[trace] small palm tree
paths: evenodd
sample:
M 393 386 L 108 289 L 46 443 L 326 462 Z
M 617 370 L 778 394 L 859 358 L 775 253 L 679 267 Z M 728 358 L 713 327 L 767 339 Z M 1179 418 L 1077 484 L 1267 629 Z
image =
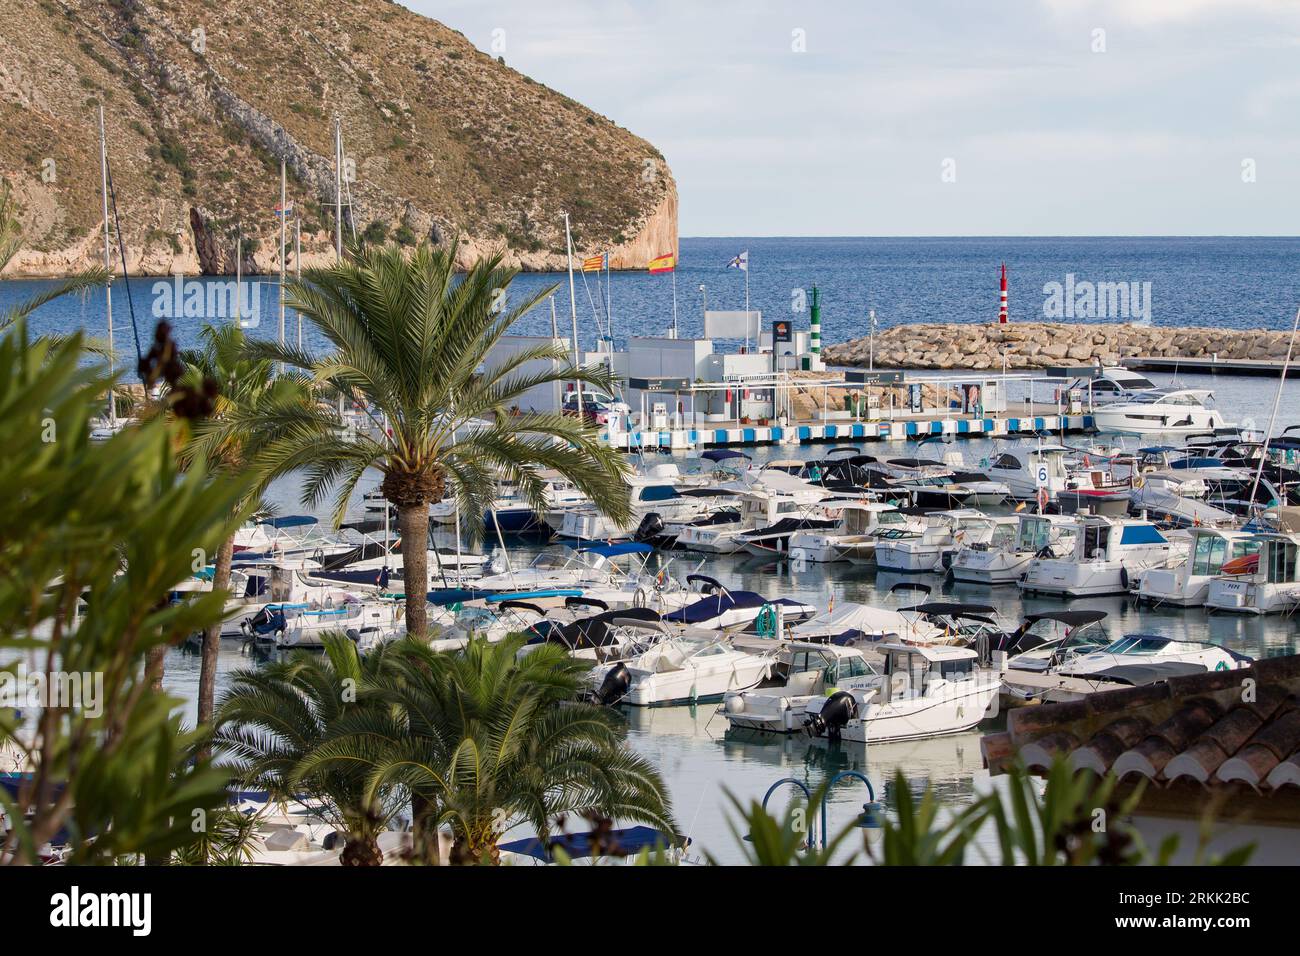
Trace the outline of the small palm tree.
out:
M 497 862 L 500 836 L 517 824 L 527 824 L 545 841 L 560 818 L 596 815 L 646 823 L 675 832 L 665 783 L 655 768 L 627 746 L 621 719 L 608 709 L 574 701 L 590 663 L 573 659 L 557 646 L 545 645 L 520 658 L 521 637 L 493 643 L 475 637 L 460 655 L 437 653 L 419 640 L 401 641 L 388 648 L 387 663 L 391 678 L 376 684 L 376 695 L 401 713 L 406 731 L 391 738 L 370 775 L 371 793 L 376 796 L 398 782 L 413 796 L 416 853 L 436 862 L 436 826 L 451 828 L 454 863 Z M 340 741 L 340 754 L 352 753 L 380 735 Z
M 560 413 L 510 413 L 531 388 L 572 381 L 610 389 L 609 372 L 595 367 L 573 367 L 563 344 L 549 343 L 522 350 L 481 374 L 477 371 L 512 325 L 553 291 L 547 288 L 509 309 L 502 306 L 517 270 L 502 268 L 500 255 L 481 260 L 464 277 L 456 277 L 454 245 L 436 252 L 424 243 L 411 254 L 395 245 L 358 250 L 356 258 L 309 271 L 287 288 L 287 302 L 308 319 L 333 346 L 333 353 L 320 357 L 262 342 L 259 353 L 310 372 L 316 379 L 364 402 L 373 422 L 372 434 L 334 434 L 326 438 L 306 427 L 274 448 L 273 457 L 278 471 L 305 470 L 304 503 L 314 506 L 335 488 L 334 518 L 340 523 L 359 480 L 372 466 L 383 473 L 382 492 L 398 511 L 399 531 L 405 544 L 404 569 L 407 629 L 419 635 L 426 632 L 428 508 L 450 494 L 455 495 L 472 528 L 479 528 L 500 476 L 516 482 L 529 503 L 539 510 L 547 505 L 542 469 L 554 469 L 569 478 L 605 512 L 622 521 L 629 516 L 626 460 L 600 440 L 593 425 Z M 522 373 L 530 363 L 548 363 L 541 371 Z
M 275 799 L 287 801 L 304 795 L 319 803 L 319 812 L 345 835 L 340 861 L 345 865 L 379 865 L 383 859 L 377 839 L 401 807 L 390 788 L 370 786 L 369 776 L 379 748 L 357 731 L 369 722 L 386 716 L 364 692 L 386 666 L 382 647 L 362 658 L 351 640 L 338 633 L 325 638 L 326 655 L 295 654 L 292 659 L 237 672 L 218 712 L 215 742 L 231 760 L 240 779 L 252 786 L 265 787 Z M 350 759 L 308 760 L 316 751 L 341 737 L 356 742 Z M 397 729 L 391 721 L 385 725 L 390 733 Z
M 27 319 L 40 307 L 66 295 L 78 293 L 104 283 L 108 274 L 102 267 L 96 266 L 61 281 L 42 292 L 0 312 L 0 332 L 4 332 L 18 321 Z M 23 232 L 9 183 L 0 183 L 0 274 L 22 248 Z
M 312 427 L 314 406 L 308 380 L 300 376 L 277 376 L 272 360 L 249 357 L 243 331 L 237 324 L 205 325 L 201 332 L 201 348 L 181 354 L 186 370 L 181 385 L 201 389 L 206 385 L 215 386 L 216 394 L 211 415 L 195 423 L 181 452 L 182 463 L 201 461 L 210 475 L 250 473 L 259 476 L 244 507 L 251 507 L 271 479 L 259 465 L 259 449 L 292 433 L 295 428 Z M 198 722 L 205 723 L 212 718 L 221 623 L 208 628 L 203 640 L 198 697 Z M 234 547 L 234 537 L 224 539 L 214 559 L 213 589 L 223 591 L 229 588 Z

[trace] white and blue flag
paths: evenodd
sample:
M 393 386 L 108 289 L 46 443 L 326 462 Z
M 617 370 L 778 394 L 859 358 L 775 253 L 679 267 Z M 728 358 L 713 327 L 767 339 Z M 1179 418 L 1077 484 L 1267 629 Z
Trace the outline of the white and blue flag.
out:
M 748 251 L 744 251 L 732 259 L 728 264 L 727 268 L 737 268 L 747 272 L 749 263 L 748 255 Z

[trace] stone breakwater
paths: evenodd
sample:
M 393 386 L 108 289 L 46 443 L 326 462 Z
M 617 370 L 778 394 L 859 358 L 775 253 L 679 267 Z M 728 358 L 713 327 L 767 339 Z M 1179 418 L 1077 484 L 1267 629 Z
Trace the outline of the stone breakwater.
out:
M 995 325 L 950 323 L 944 324 L 911 324 L 892 327 L 874 336 L 874 364 L 880 368 L 944 370 L 951 369 L 1002 369 L 1004 360 L 1009 369 L 1036 369 L 1051 366 L 1101 363 L 1114 365 L 1122 358 L 1135 356 L 1270 360 L 1284 360 L 1290 336 L 1290 331 L 1246 330 L 1195 327 L 1160 327 L 1119 324 L 1015 323 L 1003 326 Z M 822 358 L 828 365 L 865 367 L 869 364 L 870 341 L 865 337 L 825 347 Z

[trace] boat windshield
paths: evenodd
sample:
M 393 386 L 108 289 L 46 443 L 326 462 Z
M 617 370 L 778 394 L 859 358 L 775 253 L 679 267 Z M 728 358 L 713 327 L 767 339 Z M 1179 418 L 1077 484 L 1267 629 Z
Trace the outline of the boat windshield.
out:
M 1105 653 L 1131 655 L 1148 655 L 1157 653 L 1171 643 L 1169 638 L 1147 635 L 1130 635 L 1117 639 L 1103 649 Z

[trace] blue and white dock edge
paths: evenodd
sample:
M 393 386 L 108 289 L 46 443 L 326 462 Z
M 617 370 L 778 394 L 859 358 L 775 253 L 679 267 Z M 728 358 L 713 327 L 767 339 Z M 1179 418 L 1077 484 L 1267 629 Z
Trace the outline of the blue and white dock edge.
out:
M 1002 436 L 1050 431 L 1083 432 L 1094 430 L 1093 415 L 1084 414 L 1023 417 L 959 417 L 881 421 L 809 423 L 719 428 L 687 427 L 669 429 L 620 431 L 602 430 L 601 438 L 620 450 L 651 448 L 687 450 L 711 447 L 748 446 L 768 444 L 793 445 L 831 441 L 901 441 L 939 435 L 963 437 Z

